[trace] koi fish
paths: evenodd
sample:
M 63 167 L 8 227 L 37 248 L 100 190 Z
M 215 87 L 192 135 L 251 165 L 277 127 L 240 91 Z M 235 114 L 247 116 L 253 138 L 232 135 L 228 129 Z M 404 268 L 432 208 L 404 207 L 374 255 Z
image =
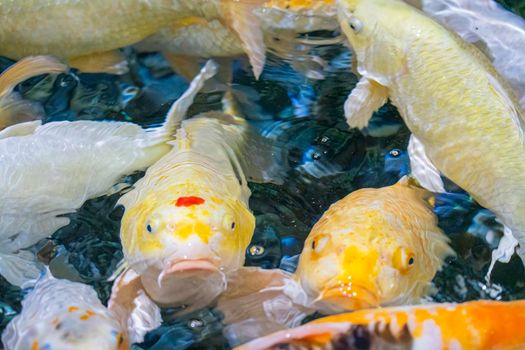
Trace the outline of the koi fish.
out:
M 172 150 L 147 170 L 145 176 L 136 183 L 133 190 L 125 194 L 118 202 L 125 208 L 120 232 L 124 255 L 124 271 L 114 284 L 109 307 L 130 330 L 130 337 L 134 342 L 141 341 L 144 333 L 137 331 L 137 327 L 143 330 L 142 318 L 150 324 L 160 324 L 160 318 L 151 318 L 140 310 L 144 307 L 181 307 L 185 312 L 207 306 L 227 288 L 230 275 L 243 267 L 246 249 L 251 240 L 255 226 L 255 219 L 248 205 L 250 191 L 247 185 L 247 178 L 253 178 L 253 171 L 265 168 L 248 163 L 255 152 L 264 153 L 264 146 L 260 144 L 250 151 L 247 144 L 257 139 L 244 119 L 220 112 L 208 112 L 183 121 L 176 135 Z M 147 294 L 147 300 L 136 301 Z M 260 179 L 267 174 L 263 170 Z
M 413 7 L 399 0 L 338 0 L 339 22 L 357 57 L 358 69 L 361 78 L 345 103 L 345 115 L 350 126 L 362 128 L 367 125 L 373 112 L 383 105 L 388 99 L 397 107 L 404 121 L 412 133 L 408 147 L 413 174 L 423 186 L 436 192 L 445 192 L 440 173 L 468 192 L 481 205 L 493 211 L 505 226 L 505 234 L 498 247 L 493 253 L 488 275 L 496 261 L 508 262 L 519 242 L 518 253 L 525 264 L 525 150 L 523 125 L 525 116 L 509 84 L 502 78 L 482 52 Z
M 430 208 L 434 197 L 431 193 L 415 185 L 409 177 L 404 177 L 395 185 L 376 189 L 368 188 L 355 191 L 331 206 L 313 227 L 307 238 L 295 274 L 257 269 L 236 282 L 238 289 L 229 291 L 222 297 L 218 307 L 225 315 L 225 322 L 233 324 L 228 330 L 231 340 L 246 329 L 233 325 L 240 321 L 256 317 L 258 311 L 249 311 L 249 305 L 262 306 L 264 317 L 287 327 L 296 326 L 308 312 L 318 311 L 325 314 L 367 308 L 420 302 L 428 293 L 431 280 L 442 266 L 444 258 L 454 253 L 448 244 L 449 240 L 437 226 L 437 219 Z M 251 305 L 246 299 L 239 303 L 239 297 L 246 285 L 255 290 L 255 299 Z M 261 283 L 266 283 L 265 275 L 272 276 L 267 278 L 271 284 L 261 288 Z
M 96 292 L 91 286 L 62 279 L 55 279 L 48 271 L 47 274 L 39 279 L 33 289 L 22 301 L 22 311 L 7 326 L 2 335 L 2 342 L 6 350 L 35 350 L 39 349 L 68 350 L 94 349 L 109 350 L 122 350 L 129 349 L 126 335 L 123 329 L 99 300 Z
M 43 74 L 58 74 L 67 71 L 68 67 L 56 59 L 49 56 L 36 56 L 24 58 L 4 71 L 0 76 L 0 130 L 14 124 L 40 119 L 44 113 L 38 104 L 28 101 L 22 100 L 18 93 L 14 92 L 16 85 L 32 77 Z
M 263 68 L 265 52 L 261 31 L 252 10 L 266 0 L 190 0 L 176 1 L 154 0 L 149 1 L 137 0 L 129 0 L 124 3 L 118 0 L 59 0 L 47 0 L 43 1 L 21 0 L 0 3 L 0 55 L 15 59 L 38 54 L 50 54 L 67 61 L 69 65 L 87 72 L 107 72 L 117 74 L 125 73 L 127 69 L 125 58 L 117 49 L 134 44 L 158 32 L 161 28 L 166 27 L 181 19 L 196 16 L 208 20 L 219 19 L 228 28 L 238 36 L 256 74 Z
M 522 63 L 525 59 L 525 53 L 520 48 L 525 47 L 525 19 L 507 10 L 495 1 L 491 0 L 481 1 L 455 0 L 415 0 L 415 5 L 447 27 L 455 31 L 466 41 L 477 45 L 485 51 L 500 74 L 509 82 L 520 101 L 521 106 L 525 109 L 525 69 Z
M 146 168 L 172 149 L 167 142 L 172 139 L 178 126 L 199 90 L 207 79 L 214 75 L 217 67 L 210 61 L 185 93 L 171 108 L 162 127 L 145 130 L 133 123 L 118 122 L 75 121 L 53 122 L 42 125 L 40 121 L 27 122 L 10 126 L 0 132 L 0 219 L 0 273 L 12 284 L 19 285 L 38 276 L 39 271 L 33 254 L 24 250 L 69 223 L 69 219 L 62 215 L 75 211 L 87 200 L 105 194 L 125 175 Z
M 407 349 L 418 350 L 465 349 L 479 350 L 492 349 L 517 349 L 525 347 L 525 335 L 522 331 L 522 326 L 525 321 L 525 301 L 498 302 L 494 301 L 474 301 L 460 304 L 435 304 L 364 310 L 322 318 L 297 328 L 276 333 L 236 348 L 236 350 L 287 349 Z
M 195 57 L 207 58 L 212 57 L 230 58 L 243 55 L 246 51 L 238 34 L 231 30 L 219 19 L 208 20 L 202 17 L 193 16 L 182 18 L 163 28 L 154 35 L 134 46 L 140 51 L 150 52 L 161 51 L 176 72 L 185 77 L 192 77 L 197 69 L 197 63 Z M 324 30 L 337 30 L 335 4 L 334 0 L 310 1 L 271 0 L 262 2 L 260 6 L 253 7 L 253 13 L 260 26 L 263 36 L 265 47 L 275 52 L 280 51 L 292 55 L 293 45 L 303 45 L 295 37 L 300 33 Z M 223 80 L 230 81 L 231 72 L 225 71 L 225 76 Z M 258 78 L 260 71 L 254 71 L 254 75 Z

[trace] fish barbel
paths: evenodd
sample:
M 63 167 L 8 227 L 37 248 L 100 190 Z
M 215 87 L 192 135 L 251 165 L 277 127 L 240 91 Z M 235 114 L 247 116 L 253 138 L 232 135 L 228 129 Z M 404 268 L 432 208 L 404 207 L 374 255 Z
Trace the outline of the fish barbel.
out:
M 501 349 L 522 349 L 525 345 L 525 335 L 522 331 L 522 326 L 525 321 L 525 301 L 498 302 L 494 301 L 474 301 L 461 304 L 435 304 L 364 310 L 322 318 L 292 330 L 282 331 L 254 341 L 236 348 L 236 350 L 291 349 L 328 349 L 332 350 L 355 349 L 439 350 L 443 349 L 469 349 L 476 350 Z
M 440 172 L 469 193 L 481 205 L 493 211 L 505 226 L 505 234 L 497 250 L 493 251 L 493 261 L 490 270 L 496 260 L 508 261 L 520 241 L 518 252 L 525 264 L 525 172 L 524 113 L 509 85 L 499 74 L 481 51 L 421 12 L 400 0 L 337 0 L 340 24 L 356 55 L 361 79 L 345 103 L 345 115 L 350 126 L 362 128 L 367 125 L 372 113 L 389 99 L 397 108 L 412 134 L 409 146 L 410 157 L 413 174 L 424 186 L 437 192 L 444 192 Z

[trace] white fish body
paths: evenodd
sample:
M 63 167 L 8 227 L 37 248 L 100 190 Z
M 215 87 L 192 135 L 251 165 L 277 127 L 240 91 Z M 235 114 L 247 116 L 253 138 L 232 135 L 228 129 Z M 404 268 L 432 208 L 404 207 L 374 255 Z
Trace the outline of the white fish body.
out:
M 65 280 L 53 278 L 49 273 L 39 280 L 34 288 L 22 302 L 22 312 L 9 323 L 2 335 L 2 342 L 6 350 L 19 350 L 48 348 L 55 350 L 70 350 L 93 349 L 108 350 L 127 349 L 126 338 L 117 322 L 99 300 L 96 292 L 91 286 Z

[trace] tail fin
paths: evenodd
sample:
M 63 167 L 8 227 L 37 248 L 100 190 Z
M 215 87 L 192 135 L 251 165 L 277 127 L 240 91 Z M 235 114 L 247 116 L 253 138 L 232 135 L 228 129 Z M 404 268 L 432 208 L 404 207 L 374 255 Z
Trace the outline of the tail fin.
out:
M 0 129 L 16 123 L 38 119 L 42 114 L 40 106 L 36 103 L 20 99 L 19 95 L 13 92 L 16 85 L 29 78 L 42 74 L 53 73 L 57 74 L 67 71 L 68 67 L 57 59 L 51 56 L 32 56 L 23 59 L 11 66 L 0 75 Z
M 188 88 L 184 93 L 171 107 L 167 114 L 165 122 L 160 128 L 154 129 L 152 131 L 158 134 L 157 137 L 167 140 L 172 139 L 184 118 L 189 108 L 193 103 L 196 96 L 202 88 L 207 80 L 213 77 L 217 73 L 218 67 L 214 61 L 209 60 L 203 67 L 198 75 L 193 80 Z
M 36 260 L 34 255 L 30 252 L 22 250 L 16 253 L 0 253 L 0 273 L 11 284 L 21 287 L 28 282 L 34 282 L 39 277 L 40 273 L 39 263 Z

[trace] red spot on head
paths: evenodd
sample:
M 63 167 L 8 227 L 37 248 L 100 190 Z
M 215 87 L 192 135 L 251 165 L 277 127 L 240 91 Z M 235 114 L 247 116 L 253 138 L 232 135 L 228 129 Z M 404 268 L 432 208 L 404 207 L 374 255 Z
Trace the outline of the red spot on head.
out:
M 186 207 L 194 205 L 199 205 L 204 203 L 205 201 L 204 199 L 199 197 L 193 196 L 189 196 L 185 197 L 179 197 L 176 202 L 175 205 L 178 207 L 184 206 Z

